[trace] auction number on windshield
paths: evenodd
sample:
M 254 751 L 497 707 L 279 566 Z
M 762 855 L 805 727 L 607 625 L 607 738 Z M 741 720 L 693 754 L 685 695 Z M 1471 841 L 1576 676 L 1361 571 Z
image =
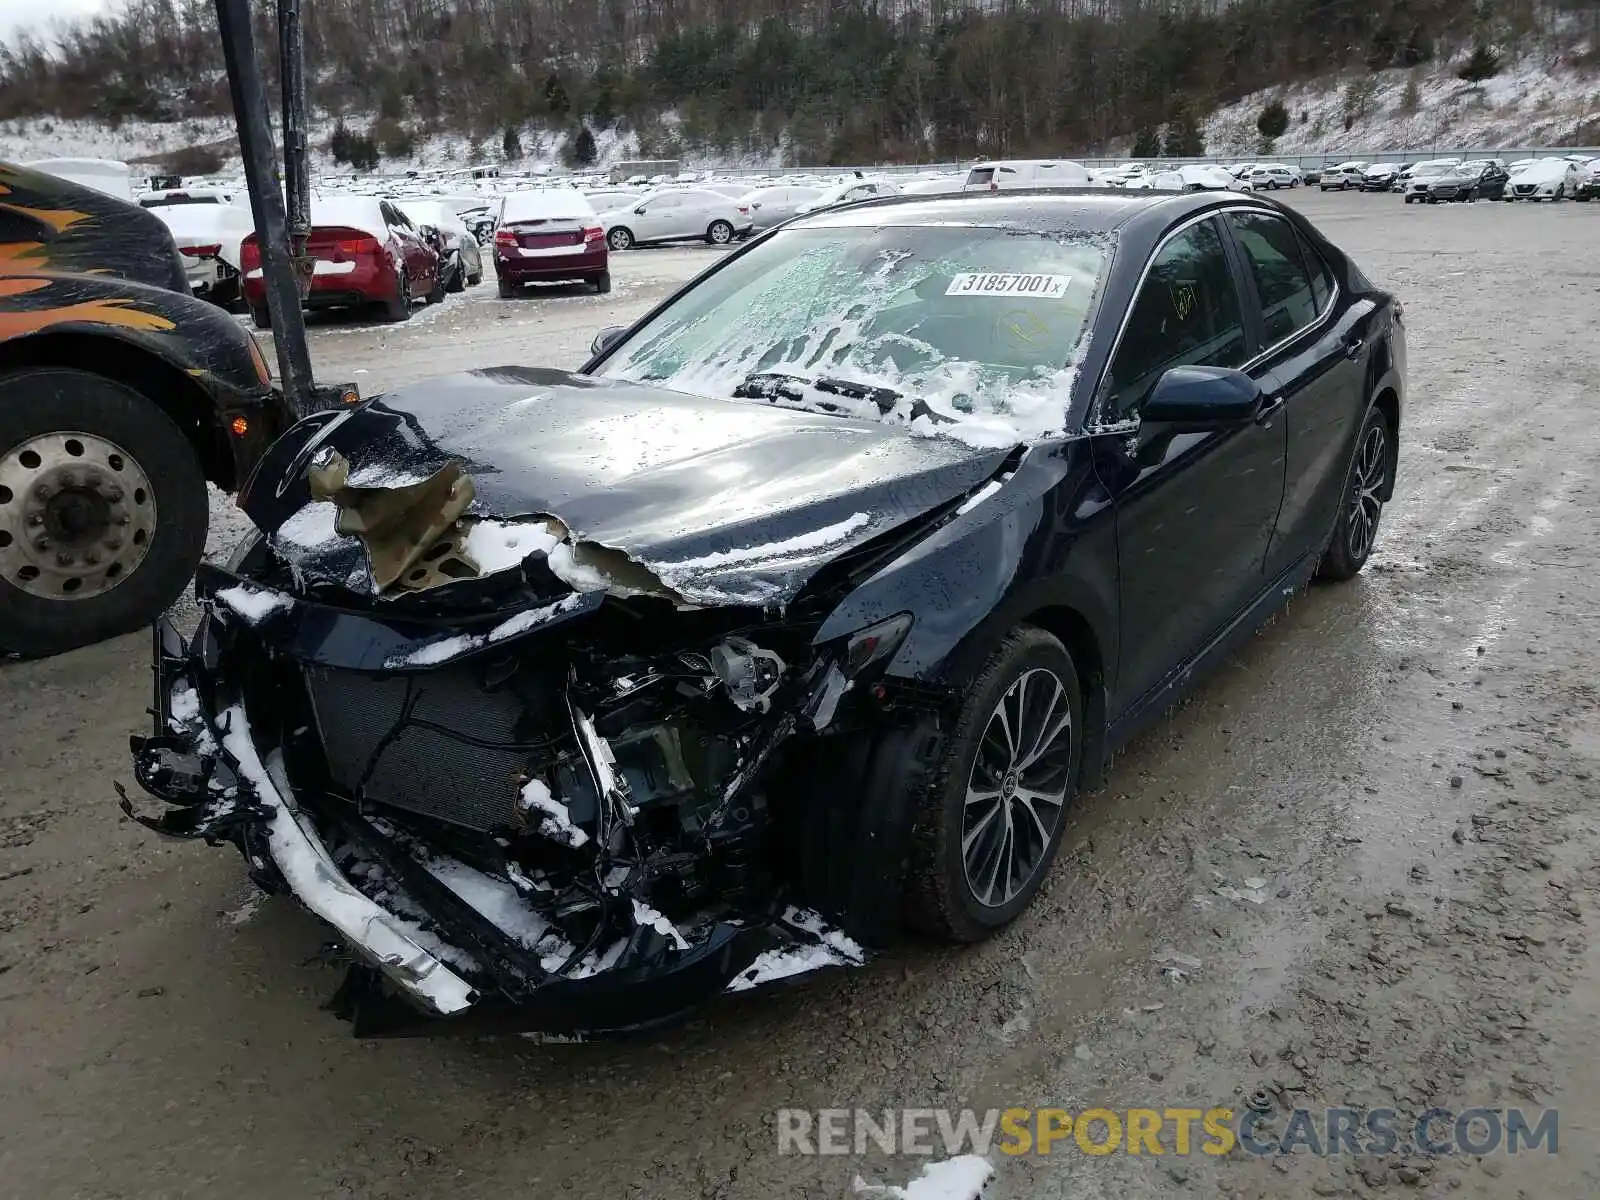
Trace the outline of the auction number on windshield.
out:
M 1070 276 L 1050 274 L 987 273 L 963 273 L 954 275 L 946 290 L 946 296 L 994 296 L 1057 299 L 1065 295 L 1070 281 Z

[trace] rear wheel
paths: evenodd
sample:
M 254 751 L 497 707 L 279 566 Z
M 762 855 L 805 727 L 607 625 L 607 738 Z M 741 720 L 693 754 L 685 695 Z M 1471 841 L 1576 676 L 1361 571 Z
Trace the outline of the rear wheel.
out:
M 594 281 L 597 294 L 609 294 L 612 287 L 611 277 L 608 270 L 600 273 L 594 277 Z
M 447 275 L 447 269 L 441 264 L 436 263 L 434 273 L 432 286 L 425 295 L 424 300 L 425 305 L 435 305 L 443 302 L 449 289 Z
M 249 307 L 253 325 L 259 329 L 271 329 L 271 323 L 270 312 L 265 302 L 258 303 L 251 303 Z
M 1020 626 L 1005 637 L 969 685 L 914 825 L 906 915 L 915 926 L 946 941 L 976 942 L 1009 923 L 1025 909 L 1044 881 L 1064 830 L 1066 809 L 1075 796 L 1083 737 L 1081 685 L 1072 658 L 1056 638 L 1035 626 Z
M 409 320 L 411 313 L 411 299 L 409 279 L 405 271 L 401 270 L 397 274 L 394 297 L 385 302 L 385 316 L 389 322 L 403 322 Z
M 626 251 L 634 245 L 634 238 L 630 230 L 625 227 L 618 226 L 611 229 L 607 235 L 608 246 L 613 251 Z
M 158 617 L 182 592 L 200 559 L 206 535 L 208 504 L 204 478 L 194 449 L 174 422 L 147 397 L 114 380 L 68 368 L 32 368 L 0 376 L 0 651 L 37 655 L 54 653 L 134 630 Z
M 1351 461 L 1345 494 L 1330 543 L 1317 569 L 1318 577 L 1337 581 L 1348 580 L 1360 572 L 1370 557 L 1391 483 L 1392 464 L 1394 457 L 1393 434 L 1383 413 L 1374 406 L 1369 410 L 1357 439 L 1355 453 Z
M 504 299 L 513 299 L 516 293 L 516 288 L 514 284 L 504 278 L 498 278 L 497 283 L 497 287 L 499 298 Z
M 734 236 L 733 226 L 725 220 L 715 220 L 707 227 L 706 240 L 713 245 L 725 245 L 731 242 Z

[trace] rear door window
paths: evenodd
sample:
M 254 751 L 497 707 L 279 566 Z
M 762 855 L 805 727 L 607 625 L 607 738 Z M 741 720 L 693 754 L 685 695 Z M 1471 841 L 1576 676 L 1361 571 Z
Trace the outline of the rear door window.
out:
M 1211 218 L 1182 230 L 1157 252 L 1134 304 L 1110 370 L 1107 419 L 1118 420 L 1134 416 L 1162 374 L 1176 366 L 1203 365 L 1237 368 L 1250 357 L 1239 295 L 1224 249 L 1221 233 Z
M 1233 212 L 1226 215 L 1256 286 L 1266 346 L 1274 345 L 1314 323 L 1320 308 L 1315 297 L 1311 275 L 1302 256 L 1299 239 L 1288 221 L 1272 214 Z

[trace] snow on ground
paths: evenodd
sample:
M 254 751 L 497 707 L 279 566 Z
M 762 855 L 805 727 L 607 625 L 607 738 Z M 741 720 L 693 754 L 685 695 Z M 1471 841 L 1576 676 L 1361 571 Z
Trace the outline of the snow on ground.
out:
M 852 1192 L 859 1200 L 979 1200 L 987 1184 L 994 1177 L 994 1170 L 987 1160 L 977 1155 L 963 1155 L 951 1159 L 922 1163 L 919 1177 L 910 1181 L 905 1187 L 869 1184 L 859 1178 L 854 1181 Z
M 1505 64 L 1499 74 L 1479 84 L 1467 83 L 1456 76 L 1461 59 L 1409 69 L 1349 73 L 1255 93 L 1210 115 L 1203 128 L 1208 155 L 1245 156 L 1263 153 L 1255 122 L 1267 101 L 1281 99 L 1290 114 L 1290 129 L 1274 142 L 1272 154 L 1338 153 L 1342 152 L 1575 146 L 1600 142 L 1600 70 L 1575 68 L 1566 55 L 1531 53 Z M 1416 110 L 1406 111 L 1407 86 L 1415 80 Z M 1344 128 L 1347 113 L 1353 118 L 1349 129 Z

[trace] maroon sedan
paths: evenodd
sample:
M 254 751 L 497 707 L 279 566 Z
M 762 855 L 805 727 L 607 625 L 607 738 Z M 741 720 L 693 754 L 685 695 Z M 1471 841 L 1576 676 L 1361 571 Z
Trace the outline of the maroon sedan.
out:
M 435 304 L 444 298 L 444 282 L 439 258 L 404 212 L 386 199 L 353 196 L 313 200 L 308 254 L 316 260 L 306 307 L 322 308 L 381 305 L 390 321 L 408 320 L 415 299 Z M 259 244 L 252 233 L 241 245 L 244 295 L 257 328 L 270 326 Z
M 611 287 L 605 231 L 587 198 L 580 192 L 565 187 L 511 193 L 503 199 L 494 241 L 494 265 L 501 298 L 511 298 L 521 285 L 538 282 L 586 281 L 594 284 L 598 293 L 608 293 Z

